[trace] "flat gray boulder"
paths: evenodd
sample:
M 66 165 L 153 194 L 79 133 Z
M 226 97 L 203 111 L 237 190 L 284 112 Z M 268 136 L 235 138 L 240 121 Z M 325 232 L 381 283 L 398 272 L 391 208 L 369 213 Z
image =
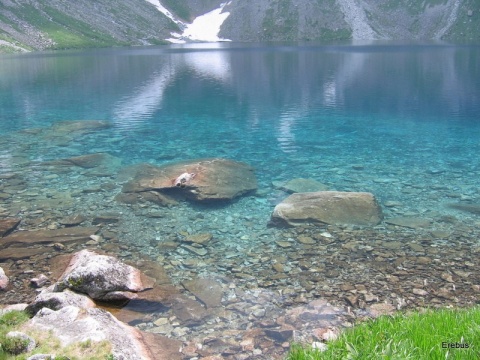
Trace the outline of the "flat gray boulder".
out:
M 108 301 L 112 300 L 133 299 L 134 293 L 153 288 L 154 280 L 141 273 L 141 271 L 129 265 L 123 263 L 114 257 L 105 255 L 100 255 L 94 252 L 87 250 L 83 250 L 73 255 L 66 269 L 55 285 L 55 291 L 61 291 L 67 288 L 77 292 L 88 294 L 92 299 Z
M 278 226 L 294 226 L 308 223 L 319 224 L 350 225 L 373 226 L 381 222 L 383 218 L 381 208 L 373 194 L 364 192 L 353 192 L 321 191 L 320 192 L 296 193 L 291 195 L 275 207 L 271 217 L 271 224 Z
M 208 159 L 200 159 L 182 162 L 158 167 L 158 166 L 147 165 L 137 168 L 137 172 L 133 180 L 125 184 L 123 191 L 125 193 L 138 193 L 152 191 L 159 191 L 161 192 L 175 190 L 192 200 L 198 201 L 221 200 L 231 200 L 235 198 L 254 191 L 257 189 L 257 183 L 253 168 L 245 163 L 219 158 L 212 158 Z

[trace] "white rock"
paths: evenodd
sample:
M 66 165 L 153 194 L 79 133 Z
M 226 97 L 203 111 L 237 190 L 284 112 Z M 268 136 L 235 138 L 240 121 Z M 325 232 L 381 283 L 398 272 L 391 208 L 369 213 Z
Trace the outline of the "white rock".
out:
M 5 290 L 7 287 L 9 283 L 9 279 L 6 275 L 3 269 L 3 268 L 0 267 L 0 290 Z

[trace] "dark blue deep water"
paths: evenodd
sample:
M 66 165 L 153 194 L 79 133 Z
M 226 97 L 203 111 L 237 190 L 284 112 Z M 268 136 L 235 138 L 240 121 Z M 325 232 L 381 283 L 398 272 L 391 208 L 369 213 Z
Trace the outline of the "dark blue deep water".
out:
M 107 248 L 121 258 L 133 260 L 141 254 L 163 265 L 174 283 L 200 276 L 217 276 L 250 289 L 267 289 L 291 306 L 292 288 L 308 300 L 320 297 L 342 301 L 333 284 L 363 283 L 370 292 L 397 308 L 420 306 L 411 290 L 424 285 L 428 295 L 421 304 L 441 304 L 454 299 L 439 295 L 448 284 L 448 291 L 463 291 L 460 304 L 472 304 L 480 278 L 478 266 L 480 211 L 480 46 L 441 44 L 372 44 L 340 45 L 269 45 L 217 44 L 54 52 L 0 56 L 0 216 L 22 218 L 22 229 L 61 228 L 63 217 L 82 213 L 89 221 L 98 214 L 113 213 L 121 220 L 108 226 L 103 244 L 116 241 L 120 246 Z M 141 163 L 160 165 L 188 159 L 220 157 L 244 162 L 254 166 L 259 186 L 257 193 L 220 206 L 200 206 L 186 202 L 172 208 L 118 203 L 115 199 L 127 177 L 117 168 L 111 173 L 59 168 L 48 161 L 94 153 L 106 153 L 121 160 L 124 167 Z M 266 227 L 274 206 L 289 195 L 280 185 L 295 178 L 312 179 L 338 191 L 367 191 L 376 195 L 386 220 L 371 230 L 344 227 L 286 230 Z M 55 123 L 63 121 L 106 120 L 113 126 L 77 136 L 55 133 Z M 203 256 L 172 246 L 189 234 L 212 234 L 213 239 Z M 190 328 L 181 336 L 167 329 L 157 332 L 184 339 L 206 330 Z M 301 233 L 310 237 L 317 245 L 296 242 Z M 443 273 L 452 274 L 456 282 L 453 290 Z M 226 322 L 240 326 L 242 314 Z M 139 326 L 144 329 L 154 326 L 145 319 Z M 404 219 L 401 225 L 388 222 L 398 218 Z M 398 271 L 411 271 L 405 280 Z M 323 239 L 335 239 L 333 243 L 322 244 Z M 310 274 L 320 274 L 316 280 L 309 279 Z M 282 270 L 271 268 L 281 262 Z M 310 268 L 299 265 L 304 259 Z M 401 281 L 388 282 L 391 276 Z

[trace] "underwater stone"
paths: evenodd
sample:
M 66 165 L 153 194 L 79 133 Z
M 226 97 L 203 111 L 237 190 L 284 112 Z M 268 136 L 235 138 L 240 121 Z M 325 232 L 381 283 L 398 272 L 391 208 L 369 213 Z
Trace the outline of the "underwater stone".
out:
M 293 194 L 276 206 L 271 217 L 271 225 L 280 226 L 298 226 L 306 223 L 321 224 L 374 226 L 381 222 L 383 216 L 379 205 L 373 194 L 362 192 L 349 192 L 321 191 L 323 192 L 299 193 Z
M 146 164 L 141 167 L 137 167 L 134 179 L 126 184 L 123 189 L 123 193 L 135 193 L 149 191 L 153 190 L 158 191 L 170 191 L 175 190 L 194 201 L 229 200 L 252 192 L 257 189 L 257 182 L 252 167 L 244 163 L 218 158 L 209 158 L 182 162 L 159 167 Z M 180 186 L 176 186 L 177 179 L 185 174 L 195 174 L 195 176 L 190 178 Z
M 98 227 L 71 227 L 52 230 L 46 230 L 24 231 L 14 233 L 3 238 L 0 246 L 7 246 L 13 244 L 22 244 L 26 245 L 48 243 L 65 243 L 86 241 L 90 240 L 90 235 L 94 234 L 98 231 Z M 46 252 L 44 248 L 42 252 Z M 3 257 L 3 253 L 0 257 Z
M 182 282 L 183 287 L 190 292 L 204 304 L 208 308 L 206 309 L 220 306 L 223 293 L 223 289 L 220 283 L 212 279 L 197 278 L 192 280 Z
M 3 237 L 7 235 L 11 232 L 17 227 L 21 220 L 22 219 L 14 218 L 9 218 L 5 219 L 0 219 L 0 237 Z
M 404 227 L 415 229 L 428 227 L 430 225 L 430 221 L 426 219 L 422 219 L 417 217 L 394 217 L 396 218 L 391 218 L 384 221 L 388 224 Z
M 317 181 L 313 179 L 307 178 L 308 179 L 300 178 L 296 178 L 282 184 L 278 184 L 278 188 L 289 193 L 296 193 L 313 192 L 324 191 L 328 190 L 328 186 Z

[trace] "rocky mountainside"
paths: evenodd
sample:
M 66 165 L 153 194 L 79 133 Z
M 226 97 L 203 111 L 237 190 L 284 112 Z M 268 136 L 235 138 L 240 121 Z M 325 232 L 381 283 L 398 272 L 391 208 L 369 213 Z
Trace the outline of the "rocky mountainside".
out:
M 223 13 L 229 13 L 219 28 L 214 30 L 220 38 L 236 41 L 319 41 L 354 39 L 438 39 L 460 41 L 471 41 L 480 39 L 480 0 L 300 0 L 231 0 L 225 4 L 225 0 L 78 0 L 74 1 L 56 0 L 1 0 L 0 5 L 0 52 L 13 51 L 160 44 L 173 37 L 177 41 L 189 41 L 188 37 L 181 36 L 187 26 L 207 13 L 222 8 Z

